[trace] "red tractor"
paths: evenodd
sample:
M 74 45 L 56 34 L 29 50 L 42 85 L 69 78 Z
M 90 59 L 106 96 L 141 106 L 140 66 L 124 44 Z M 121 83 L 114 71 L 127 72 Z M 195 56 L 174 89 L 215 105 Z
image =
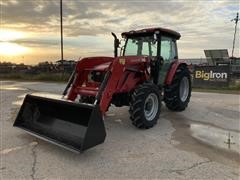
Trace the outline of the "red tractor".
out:
M 31 134 L 69 149 L 79 152 L 104 142 L 106 134 L 103 121 L 103 117 L 111 104 L 118 107 L 125 106 L 129 106 L 130 117 L 132 124 L 138 128 L 145 129 L 151 128 L 157 123 L 160 114 L 161 102 L 163 99 L 168 109 L 175 111 L 182 111 L 187 107 L 190 100 L 191 92 L 191 79 L 187 64 L 179 60 L 176 41 L 181 37 L 179 33 L 168 29 L 160 28 L 152 28 L 134 31 L 124 32 L 122 36 L 125 42 L 121 49 L 120 56 L 118 56 L 118 50 L 120 42 L 113 32 L 114 42 L 114 57 L 90 57 L 81 59 L 77 64 L 75 69 L 63 93 L 65 99 L 54 99 L 31 95 L 27 95 L 19 112 L 14 125 L 15 126 L 25 130 Z

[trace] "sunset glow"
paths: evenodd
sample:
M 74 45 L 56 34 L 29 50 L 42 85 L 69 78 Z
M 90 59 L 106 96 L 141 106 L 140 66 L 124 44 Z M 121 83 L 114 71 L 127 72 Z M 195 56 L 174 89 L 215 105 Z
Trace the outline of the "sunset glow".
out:
M 0 41 L 5 41 L 3 42 L 11 41 L 19 39 L 24 38 L 26 37 L 26 33 L 22 32 L 15 31 L 11 30 L 0 30 Z
M 235 23 L 231 21 L 239 10 L 239 0 L 228 0 L 214 1 L 210 0 L 190 1 L 183 0 L 171 1 L 113 1 L 67 0 L 63 2 L 63 31 L 64 59 L 78 60 L 79 57 L 100 56 L 113 56 L 113 38 L 110 33 L 113 32 L 121 39 L 121 32 L 152 27 L 162 27 L 171 29 L 177 31 L 181 34 L 181 38 L 178 42 L 179 58 L 183 59 L 190 58 L 205 58 L 204 49 L 227 49 L 230 55 L 232 48 Z M 0 33 L 0 61 L 5 62 L 14 62 L 32 64 L 36 64 L 43 61 L 57 61 L 61 57 L 60 48 L 60 33 L 59 0 L 40 0 L 36 1 L 18 0 L 0 0 L 0 3 L 2 11 Z M 239 48 L 240 42 L 238 25 L 237 29 L 234 56 L 239 58 L 240 54 Z
M 28 53 L 30 51 L 29 48 L 23 46 L 14 42 L 14 41 L 19 39 L 26 38 L 26 33 L 22 32 L 5 29 L 1 29 L 0 32 L 0 55 L 3 56 L 16 56 Z
M 29 48 L 27 48 L 23 46 L 19 45 L 15 43 L 5 42 L 0 42 L 0 55 L 5 56 L 16 56 L 20 55 L 25 54 L 30 51 Z

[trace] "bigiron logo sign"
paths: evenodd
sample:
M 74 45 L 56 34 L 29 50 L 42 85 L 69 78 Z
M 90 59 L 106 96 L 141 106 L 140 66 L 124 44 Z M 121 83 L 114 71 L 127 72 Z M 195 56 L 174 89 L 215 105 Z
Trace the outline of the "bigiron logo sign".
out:
M 228 86 L 230 77 L 229 70 L 229 66 L 196 66 L 194 67 L 193 80 L 193 86 L 196 87 L 219 87 Z
M 202 79 L 206 81 L 213 79 L 219 79 L 219 80 L 223 79 L 227 79 L 228 77 L 228 73 L 226 72 L 215 72 L 211 70 L 209 71 L 211 72 L 207 72 L 203 70 L 196 70 L 195 73 L 195 78 L 198 79 Z

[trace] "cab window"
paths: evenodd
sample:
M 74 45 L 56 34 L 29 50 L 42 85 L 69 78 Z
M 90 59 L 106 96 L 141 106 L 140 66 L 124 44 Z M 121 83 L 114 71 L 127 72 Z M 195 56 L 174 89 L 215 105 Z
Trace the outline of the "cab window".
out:
M 163 36 L 161 38 L 161 55 L 165 61 L 171 60 L 175 58 L 177 55 L 176 49 L 176 45 L 174 41 L 171 38 Z
M 149 43 L 147 42 L 142 42 L 142 55 L 150 56 L 148 55 L 150 55 L 149 52 Z
M 124 55 L 127 56 L 136 56 L 144 55 L 152 57 L 153 56 L 157 56 L 157 44 L 154 40 L 152 36 L 148 36 L 144 37 L 136 37 L 128 38 L 127 42 L 125 46 L 125 50 Z

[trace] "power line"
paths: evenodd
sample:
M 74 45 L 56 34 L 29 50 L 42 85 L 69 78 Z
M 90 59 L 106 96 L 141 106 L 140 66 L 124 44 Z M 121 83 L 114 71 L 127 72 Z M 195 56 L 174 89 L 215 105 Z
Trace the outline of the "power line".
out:
M 63 60 L 63 25 L 62 10 L 62 0 L 60 0 L 60 22 L 61 36 L 61 60 Z
M 61 34 L 60 32 L 61 36 L 61 57 L 62 71 L 62 77 L 64 73 L 64 67 L 63 58 L 64 60 L 63 53 L 63 11 L 62 0 L 60 0 L 60 28 Z

